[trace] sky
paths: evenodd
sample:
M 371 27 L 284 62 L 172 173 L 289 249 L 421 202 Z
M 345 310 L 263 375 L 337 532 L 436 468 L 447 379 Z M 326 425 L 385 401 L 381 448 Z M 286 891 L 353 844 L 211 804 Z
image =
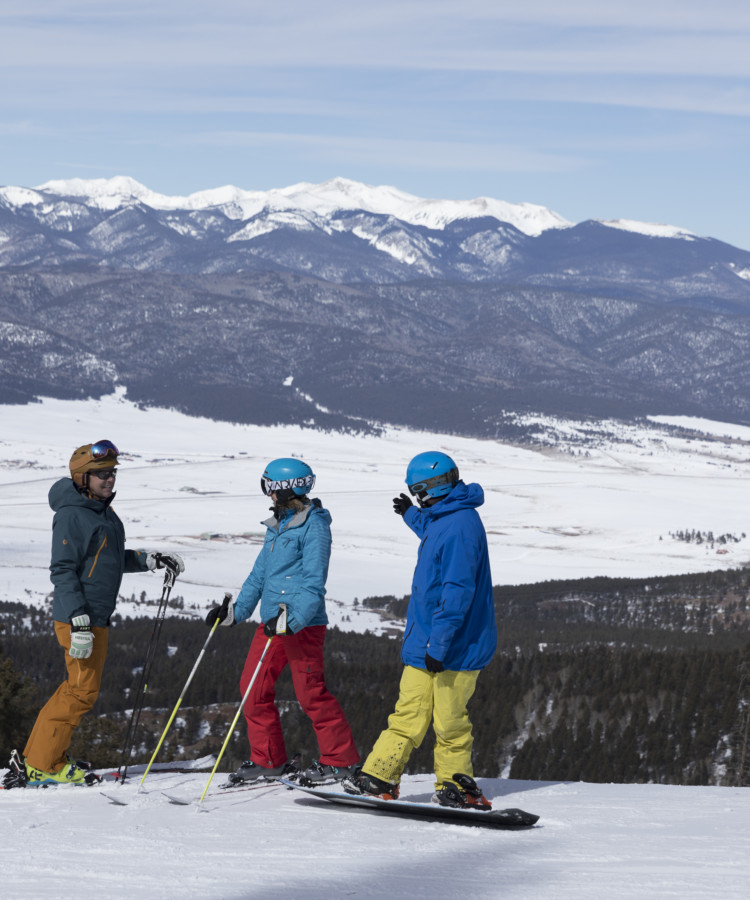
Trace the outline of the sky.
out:
M 480 196 L 546 205 L 570 221 L 619 218 L 666 223 L 750 249 L 747 161 L 750 155 L 750 5 L 744 0 L 631 0 L 626 4 L 605 4 L 598 0 L 524 0 L 383 0 L 371 5 L 335 0 L 210 0 L 128 0 L 1 0 L 0 11 L 0 184 L 32 187 L 53 179 L 130 176 L 162 194 L 182 195 L 233 183 L 242 189 L 265 190 L 341 176 L 373 185 L 390 185 L 422 197 L 469 200 Z

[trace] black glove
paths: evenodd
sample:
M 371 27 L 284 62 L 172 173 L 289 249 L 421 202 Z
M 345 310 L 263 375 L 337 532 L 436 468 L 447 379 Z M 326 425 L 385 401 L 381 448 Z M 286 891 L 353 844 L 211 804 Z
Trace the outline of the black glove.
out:
M 403 517 L 406 511 L 413 506 L 412 500 L 405 494 L 401 493 L 399 497 L 393 498 L 393 508 L 395 513 Z
M 268 620 L 264 625 L 264 634 L 270 638 L 278 634 L 276 629 L 279 616 L 277 613 L 277 615 Z M 279 634 L 293 634 L 293 631 L 287 622 L 285 631 Z
M 232 598 L 232 594 L 226 593 L 222 605 L 210 609 L 205 619 L 206 626 L 213 627 L 216 621 L 223 625 L 226 621 L 226 625 L 231 626 L 235 624 L 234 619 L 234 608 L 233 603 L 230 607 L 230 602 Z M 227 621 L 228 615 L 230 619 Z
M 432 673 L 439 673 L 445 670 L 442 662 L 431 657 L 428 652 L 425 657 L 425 666 L 428 671 Z

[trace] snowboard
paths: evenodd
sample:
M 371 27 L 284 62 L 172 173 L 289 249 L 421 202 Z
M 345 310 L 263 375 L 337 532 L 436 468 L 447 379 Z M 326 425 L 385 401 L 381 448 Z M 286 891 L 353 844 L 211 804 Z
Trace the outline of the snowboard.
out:
M 313 787 L 308 787 L 286 779 L 280 781 L 290 788 L 301 791 L 316 798 L 335 804 L 346 805 L 399 817 L 416 817 L 449 823 L 509 829 L 531 827 L 538 821 L 539 816 L 519 809 L 509 809 L 484 811 L 469 809 L 445 807 L 436 804 L 415 802 L 404 800 L 384 800 L 380 798 L 349 794 L 342 790 L 334 791 Z

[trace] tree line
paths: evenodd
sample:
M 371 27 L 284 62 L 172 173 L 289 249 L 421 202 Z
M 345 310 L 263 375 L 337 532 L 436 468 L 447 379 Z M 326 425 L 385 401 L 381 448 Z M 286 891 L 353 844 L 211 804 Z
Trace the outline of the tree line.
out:
M 481 676 L 470 706 L 475 738 L 475 772 L 481 776 L 531 779 L 708 784 L 749 784 L 750 646 L 748 642 L 750 571 L 735 570 L 651 579 L 586 579 L 494 588 L 501 643 L 497 655 Z M 39 707 L 64 676 L 62 657 L 46 613 L 18 604 L 0 604 L 5 631 L 0 637 L 0 752 L 22 747 Z M 216 632 L 160 754 L 160 760 L 194 758 L 219 751 L 240 700 L 238 680 L 255 625 L 242 625 Z M 400 642 L 388 637 L 331 630 L 326 640 L 326 681 L 345 709 L 362 755 L 370 749 L 395 704 L 401 670 Z M 137 679 L 154 625 L 151 617 L 114 618 L 101 698 L 77 731 L 72 751 L 101 767 L 117 765 Z M 204 623 L 175 615 L 166 619 L 138 736 L 137 761 L 148 760 L 208 633 Z M 318 754 L 312 728 L 295 700 L 290 677 L 285 673 L 276 686 L 289 756 L 300 753 L 305 763 Z M 361 601 L 391 619 L 405 615 L 408 598 L 380 597 Z M 242 720 L 225 756 L 227 768 L 239 764 L 250 753 Z M 413 756 L 407 772 L 432 771 L 431 733 Z

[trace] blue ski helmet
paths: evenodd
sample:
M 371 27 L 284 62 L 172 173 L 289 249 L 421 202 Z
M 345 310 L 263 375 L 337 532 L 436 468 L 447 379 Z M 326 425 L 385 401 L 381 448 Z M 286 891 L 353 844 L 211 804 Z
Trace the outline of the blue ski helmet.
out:
M 430 498 L 438 498 L 447 495 L 453 488 L 459 479 L 458 467 L 452 458 L 443 453 L 436 451 L 428 451 L 419 454 L 412 459 L 407 468 L 406 483 L 411 494 L 417 496 L 420 501 Z
M 273 492 L 277 493 L 278 499 L 282 501 L 289 500 L 296 496 L 300 497 L 305 495 L 311 491 L 315 483 L 315 476 L 309 466 L 300 459 L 292 458 L 282 458 L 270 461 L 261 477 L 261 488 L 264 494 L 268 496 Z

